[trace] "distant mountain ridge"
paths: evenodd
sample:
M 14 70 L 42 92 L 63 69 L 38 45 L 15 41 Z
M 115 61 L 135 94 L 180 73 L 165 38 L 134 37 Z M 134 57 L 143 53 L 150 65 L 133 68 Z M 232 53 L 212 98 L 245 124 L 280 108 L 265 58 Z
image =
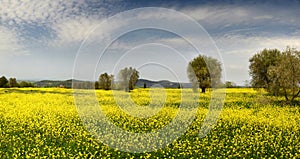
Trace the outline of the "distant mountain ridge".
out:
M 189 83 L 185 83 L 173 82 L 167 80 L 153 81 L 145 79 L 139 79 L 136 84 L 137 87 L 144 87 L 144 85 L 145 83 L 147 88 L 152 87 L 157 87 L 172 88 L 176 88 L 181 87 L 186 88 L 190 88 L 193 86 Z
M 155 87 L 174 88 L 178 88 L 179 86 L 185 88 L 190 88 L 193 86 L 189 83 L 184 83 L 172 82 L 167 80 L 153 81 L 145 79 L 138 79 L 137 84 L 136 82 L 136 87 L 140 87 L 143 88 L 145 83 L 147 88 L 151 87 Z M 60 87 L 71 88 L 72 86 L 72 81 L 79 82 L 92 82 L 90 81 L 84 81 L 73 79 L 69 79 L 64 81 L 56 80 L 45 80 L 34 82 L 34 85 L 37 87 Z

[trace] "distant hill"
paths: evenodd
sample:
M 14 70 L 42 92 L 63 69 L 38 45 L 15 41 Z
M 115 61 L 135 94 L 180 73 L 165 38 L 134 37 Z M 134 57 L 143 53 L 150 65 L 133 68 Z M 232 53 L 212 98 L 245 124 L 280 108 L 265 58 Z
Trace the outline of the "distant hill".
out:
M 136 84 L 137 87 L 139 87 L 143 88 L 145 83 L 147 88 L 152 87 L 156 87 L 173 88 L 178 88 L 180 84 L 182 88 L 190 88 L 192 87 L 190 83 L 182 83 L 167 81 L 169 80 L 154 81 L 143 79 L 139 79 Z M 34 82 L 34 85 L 37 87 L 58 87 L 71 88 L 72 86 L 72 79 L 70 79 L 68 80 L 63 81 L 57 80 L 45 80 Z M 85 82 L 87 81 L 73 80 L 76 82 Z
M 144 84 L 146 84 L 146 87 L 158 87 L 173 88 L 177 88 L 179 87 L 179 83 L 176 83 L 165 80 L 159 81 L 152 81 L 144 79 L 139 79 L 136 84 L 137 87 L 144 87 Z
M 180 87 L 186 88 L 190 88 L 193 86 L 189 83 L 182 83 L 167 81 L 169 80 L 154 81 L 143 79 L 139 79 L 137 83 L 136 84 L 137 87 L 144 87 L 144 85 L 145 83 L 147 88 L 150 87 L 156 87 L 173 88 L 178 88 L 180 84 L 181 85 Z
M 44 80 L 36 82 L 34 82 L 34 85 L 37 87 L 60 87 L 71 88 L 72 86 L 72 79 L 68 79 L 70 80 L 61 81 L 57 80 Z M 73 81 L 78 82 L 83 82 L 85 81 L 75 80 Z

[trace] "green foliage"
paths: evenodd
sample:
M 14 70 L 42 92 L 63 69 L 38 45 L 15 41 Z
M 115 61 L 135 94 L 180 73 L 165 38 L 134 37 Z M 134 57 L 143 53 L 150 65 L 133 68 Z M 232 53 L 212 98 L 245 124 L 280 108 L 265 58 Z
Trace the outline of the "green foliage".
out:
M 98 87 L 95 88 L 97 88 L 107 90 L 111 90 L 113 85 L 114 80 L 114 76 L 113 75 L 109 75 L 106 73 L 104 73 L 99 76 Z
M 34 87 L 34 84 L 30 82 L 23 81 L 19 83 L 19 86 L 22 87 Z
M 250 70 L 250 72 L 249 72 L 252 77 L 252 82 L 251 80 L 252 87 L 259 88 L 264 88 L 269 89 L 272 82 L 272 81 L 268 75 L 268 70 L 271 66 L 275 66 L 276 62 L 281 59 L 280 58 L 281 54 L 279 50 L 275 49 L 264 49 L 264 50 L 256 54 L 249 60 L 250 64 L 249 68 Z
M 300 91 L 300 52 L 294 49 L 287 47 L 285 51 L 282 53 L 281 58 L 277 61 L 275 66 L 271 66 L 268 70 L 268 75 L 272 81 L 270 85 L 270 91 L 277 95 L 284 95 L 287 101 L 292 101 L 299 95 Z
M 3 87 L 1 88 L 5 87 L 4 88 L 8 87 L 8 81 L 5 76 L 2 76 L 0 79 L 0 88 Z
M 204 93 L 206 88 L 213 87 L 220 85 L 221 81 L 220 82 L 222 68 L 221 67 L 221 63 L 216 59 L 202 55 L 199 55 L 199 56 L 193 59 L 189 64 L 187 69 L 188 77 L 192 83 L 194 92 L 196 92 L 198 87 L 201 88 L 203 93 Z
M 16 78 L 10 78 L 8 84 L 9 82 L 9 87 L 13 88 L 14 87 L 19 87 L 19 83 L 18 85 Z
M 226 81 L 225 83 L 225 87 L 228 88 L 234 88 L 238 86 L 234 83 L 235 82 L 230 81 Z
M 99 82 L 97 80 L 94 85 L 95 87 L 95 89 L 99 89 Z
M 7 80 L 5 76 L 2 76 L 0 79 L 0 88 L 7 88 L 11 87 L 9 88 L 18 87 L 34 87 L 34 84 L 30 82 L 23 81 L 19 83 L 17 82 L 16 78 L 9 78 L 9 80 Z
M 135 85 L 138 80 L 139 76 L 139 72 L 134 68 L 130 67 L 127 67 L 119 71 L 118 76 L 118 78 L 119 86 L 126 91 L 128 91 L 133 90 Z
M 252 87 L 264 88 L 271 94 L 276 96 L 281 95 L 285 96 L 286 101 L 294 101 L 295 98 L 299 96 L 300 92 L 300 52 L 293 48 L 287 47 L 285 51 L 281 52 L 276 49 L 270 50 L 265 49 L 261 52 L 253 56 L 250 60 L 250 74 L 252 77 Z

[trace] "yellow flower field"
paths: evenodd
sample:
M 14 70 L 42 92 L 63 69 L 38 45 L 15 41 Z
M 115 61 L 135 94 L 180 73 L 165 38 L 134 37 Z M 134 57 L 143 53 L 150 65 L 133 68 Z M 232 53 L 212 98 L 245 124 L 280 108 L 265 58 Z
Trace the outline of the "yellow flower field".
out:
M 207 113 L 210 96 L 209 92 L 200 95 L 198 111 L 196 117 L 183 135 L 177 140 L 163 148 L 152 152 L 140 153 L 124 152 L 110 147 L 96 139 L 84 126 L 78 114 L 74 101 L 73 91 L 69 89 L 55 88 L 13 88 L 11 89 L 0 89 L 0 158 L 47 158 L 51 157 L 64 158 L 173 158 L 231 158 L 235 157 L 254 158 L 300 158 L 300 107 L 294 106 L 283 106 L 279 103 L 270 101 L 264 92 L 248 88 L 232 89 L 227 89 L 225 103 L 217 124 L 205 138 L 198 138 L 202 122 Z M 118 106 L 111 91 L 96 90 L 96 95 L 101 108 L 112 123 L 122 129 L 129 132 L 142 133 L 158 130 L 168 125 L 176 115 L 181 101 L 179 89 L 166 89 L 164 108 L 149 107 L 150 100 L 163 98 L 157 93 L 152 98 L 149 94 L 150 89 L 136 89 L 130 95 L 134 103 L 140 106 L 140 110 L 154 115 L 149 117 L 141 118 L 132 116 L 123 111 Z M 191 93 L 189 100 L 195 99 L 191 90 L 183 90 Z M 185 116 L 181 116 L 184 125 Z M 160 100 L 154 101 L 161 105 Z M 126 93 L 120 91 L 121 96 Z M 190 113 L 188 109 L 185 109 L 186 113 Z

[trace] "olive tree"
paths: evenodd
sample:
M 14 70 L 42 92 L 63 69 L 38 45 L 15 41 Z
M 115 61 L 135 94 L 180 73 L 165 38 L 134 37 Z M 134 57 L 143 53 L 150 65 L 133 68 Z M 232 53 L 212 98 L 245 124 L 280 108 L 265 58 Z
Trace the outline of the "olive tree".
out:
M 287 47 L 287 49 L 282 53 L 281 58 L 277 61 L 275 66 L 273 66 L 269 67 L 268 71 L 268 75 L 272 82 L 270 83 L 269 87 L 269 91 L 276 95 L 283 95 L 287 101 L 294 101 L 295 98 L 299 96 L 300 92 L 300 52 L 296 50 L 289 47 Z
M 276 49 L 272 49 L 268 50 L 266 49 L 256 54 L 249 60 L 250 64 L 249 68 L 250 70 L 250 74 L 252 77 L 252 82 L 251 80 L 252 87 L 259 88 L 263 88 L 267 90 L 271 94 L 276 96 L 283 95 L 287 101 L 293 101 L 300 93 L 300 52 L 293 48 L 288 47 L 282 52 Z
M 220 84 L 221 82 L 221 73 L 222 71 L 221 64 L 217 59 L 210 57 L 202 55 L 200 55 L 191 61 L 190 61 L 187 69 L 188 77 L 190 81 L 193 85 L 193 89 L 195 93 L 198 89 L 198 87 L 201 88 L 201 92 L 205 94 L 206 88 L 213 87 L 214 87 Z
M 252 78 L 251 83 L 252 87 L 259 88 L 264 88 L 268 90 L 269 89 L 272 82 L 273 82 L 268 75 L 268 69 L 273 66 L 275 66 L 277 61 L 280 59 L 281 53 L 279 50 L 275 49 L 265 49 L 260 52 L 255 54 L 254 56 L 249 59 L 250 65 L 249 67 L 250 71 L 251 72 L 249 72 Z

